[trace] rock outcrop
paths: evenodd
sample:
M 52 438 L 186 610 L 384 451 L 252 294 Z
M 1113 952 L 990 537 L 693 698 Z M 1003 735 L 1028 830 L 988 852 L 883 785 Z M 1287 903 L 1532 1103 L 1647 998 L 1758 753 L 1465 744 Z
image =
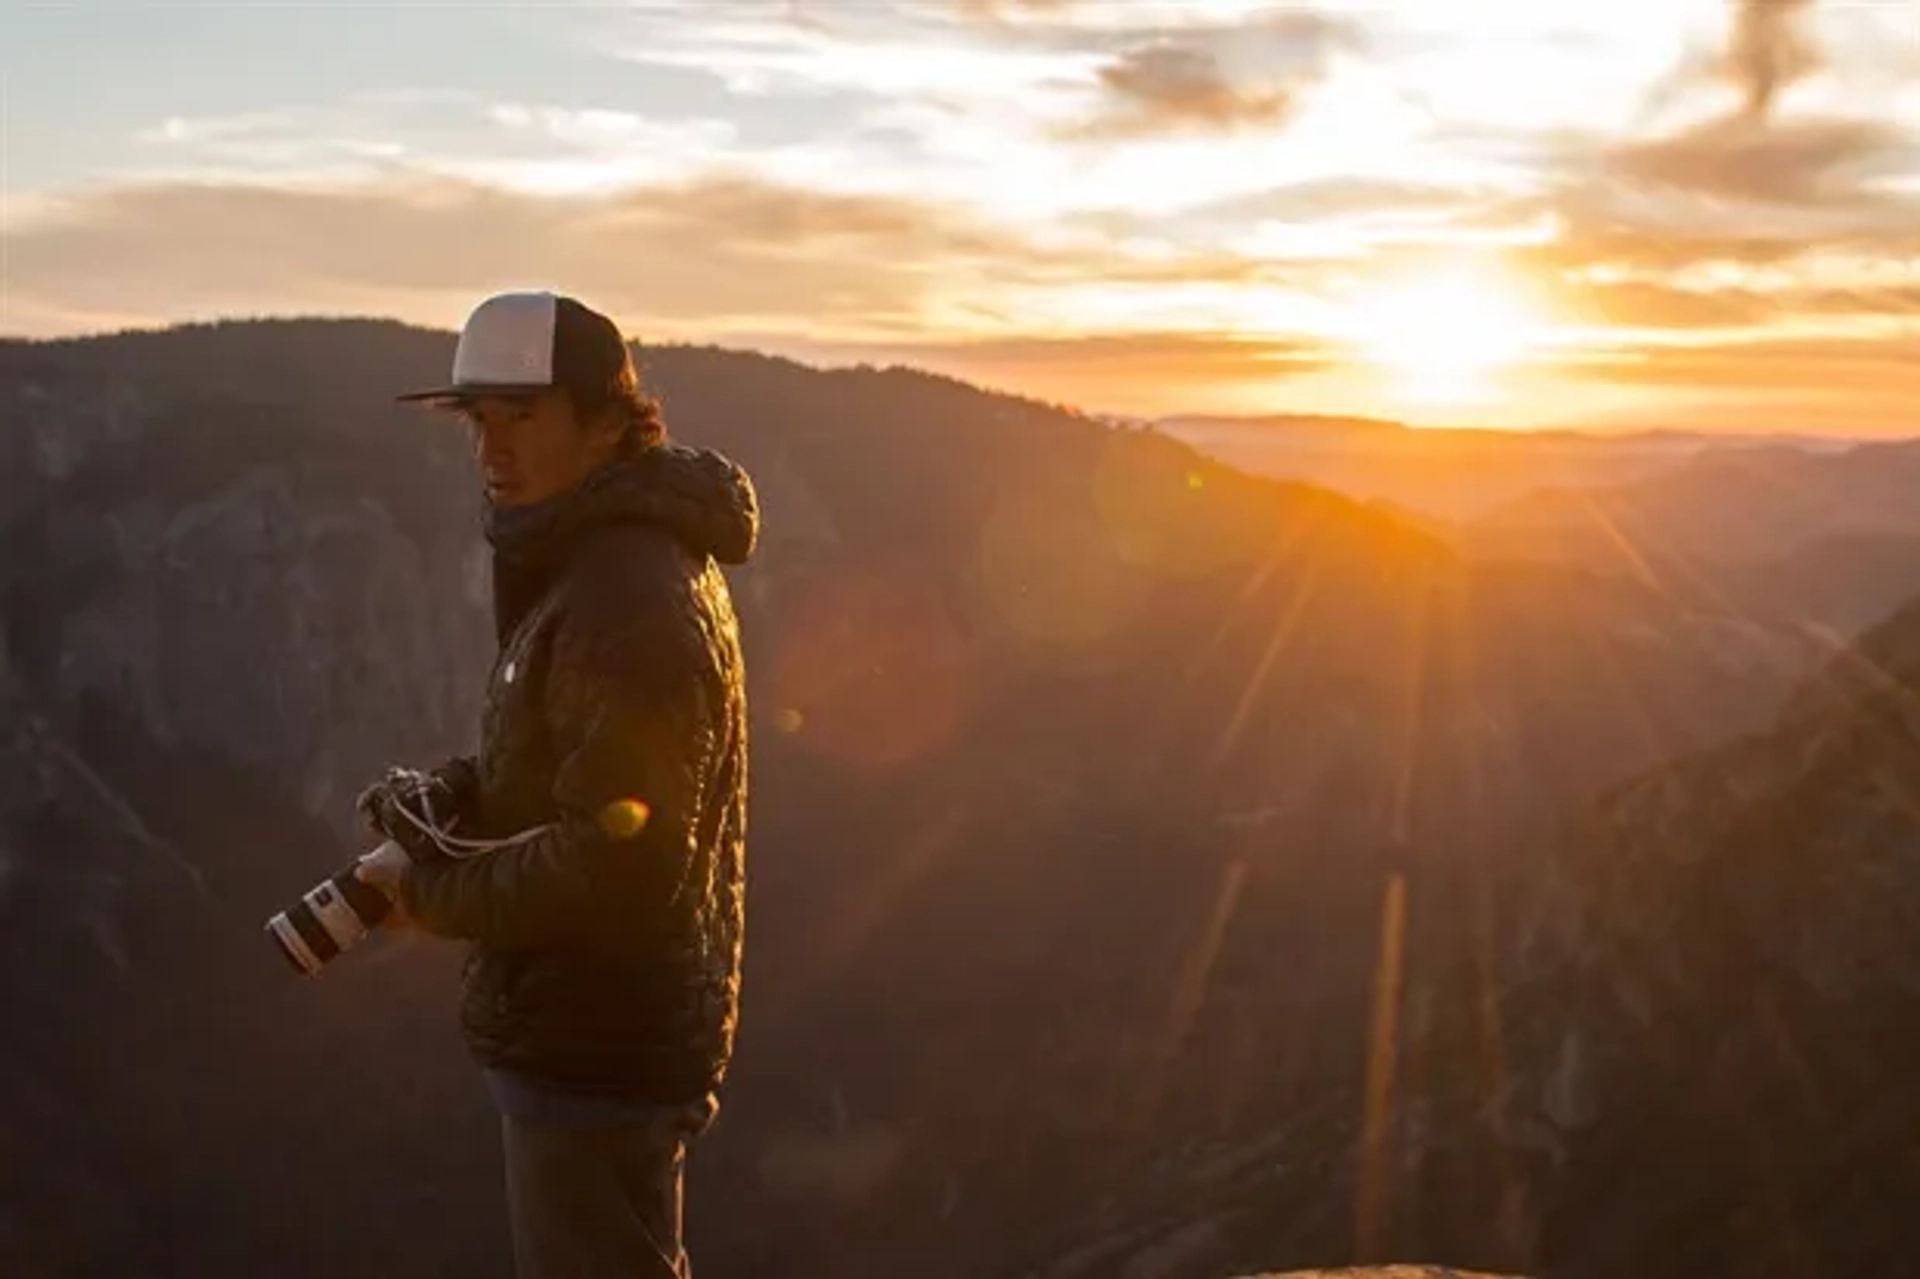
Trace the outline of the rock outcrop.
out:
M 1573 1134 L 1546 1227 L 1554 1275 L 1684 1277 L 1712 1265 L 1747 1276 L 1899 1274 L 1913 1256 L 1907 1209 L 1920 1185 L 1911 1152 L 1920 1140 L 1920 1092 L 1910 1080 L 1920 1042 L 1920 712 L 1920 610 L 1906 607 L 1792 697 L 1775 725 L 1645 774 L 1616 789 L 1568 837 L 1561 872 L 1584 888 L 1569 971 L 1537 996 L 1536 1015 L 1580 1030 L 1595 1107 Z

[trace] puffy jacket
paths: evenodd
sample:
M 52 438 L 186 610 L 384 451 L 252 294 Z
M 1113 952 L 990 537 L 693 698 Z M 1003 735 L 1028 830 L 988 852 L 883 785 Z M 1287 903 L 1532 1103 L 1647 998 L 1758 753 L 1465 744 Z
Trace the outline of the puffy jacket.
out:
M 461 1025 L 478 1062 L 567 1093 L 675 1105 L 716 1091 L 728 1068 L 738 1020 L 744 913 L 748 754 L 743 656 L 729 591 L 718 565 L 744 563 L 755 546 L 760 516 L 747 475 L 719 454 L 663 444 L 596 473 L 561 502 L 512 528 L 491 530 L 498 652 L 488 685 L 478 754 L 444 769 L 462 799 L 458 834 L 498 839 L 537 829 L 537 834 L 469 859 L 434 859 L 413 868 L 404 887 L 404 906 L 428 932 L 474 942 L 464 978 Z

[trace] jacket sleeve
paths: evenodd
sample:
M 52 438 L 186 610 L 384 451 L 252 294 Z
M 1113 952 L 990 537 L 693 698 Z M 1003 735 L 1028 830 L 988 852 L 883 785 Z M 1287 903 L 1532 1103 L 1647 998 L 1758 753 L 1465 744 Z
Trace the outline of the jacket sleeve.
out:
M 442 937 L 472 939 L 503 948 L 556 944 L 617 945 L 621 936 L 656 924 L 686 873 L 688 834 L 714 732 L 700 655 L 702 636 L 694 623 L 659 586 L 649 583 L 646 598 L 635 601 L 629 591 L 583 592 L 558 616 L 544 685 L 547 726 L 560 760 L 553 785 L 554 824 L 530 839 L 465 859 L 437 859 L 412 867 L 403 886 L 402 904 L 423 928 Z
M 448 759 L 429 771 L 429 775 L 446 788 L 452 797 L 456 815 L 465 819 L 477 809 L 478 785 L 477 758 L 472 755 L 460 755 Z

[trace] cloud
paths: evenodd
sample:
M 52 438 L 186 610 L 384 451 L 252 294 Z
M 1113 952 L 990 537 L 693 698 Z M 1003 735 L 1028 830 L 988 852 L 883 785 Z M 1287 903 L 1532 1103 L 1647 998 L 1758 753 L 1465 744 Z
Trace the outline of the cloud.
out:
M 1731 0 L 1735 9 L 1732 33 L 1724 68 L 1743 92 L 1745 113 L 1753 119 L 1768 117 L 1780 92 L 1819 65 L 1820 57 L 1803 24 L 1812 7 L 1812 0 Z
M 1111 138 L 1190 130 L 1224 131 L 1285 125 L 1299 107 L 1303 95 L 1326 76 L 1333 50 L 1354 39 L 1354 27 L 1312 10 L 1297 10 L 1257 23 L 1232 24 L 1167 33 L 1141 32 L 1135 44 L 1118 52 L 1098 68 L 1097 81 L 1104 98 L 1094 115 L 1067 130 L 1067 136 Z
M 1065 11 L 1074 0 L 956 0 L 959 12 L 967 18 L 999 21 L 1010 15 L 1024 12 L 1051 13 Z
M 196 117 L 169 115 L 156 125 L 137 131 L 134 136 L 138 142 L 171 145 L 216 142 L 287 130 L 294 122 L 287 115 L 268 113 L 244 113 L 222 117 Z
M 1443 216 L 1472 212 L 1485 197 L 1471 188 L 1437 182 L 1366 176 L 1332 176 L 1278 184 L 1252 195 L 1232 198 L 1202 211 L 1203 215 L 1224 220 L 1277 219 L 1290 221 L 1369 220 L 1400 215 Z
M 1099 402 L 1111 404 L 1180 398 L 1182 386 L 1202 383 L 1271 382 L 1305 376 L 1332 368 L 1336 354 L 1330 346 L 1309 340 L 1280 340 L 1195 331 L 1152 331 L 1063 337 L 1013 336 L 957 341 L 936 339 L 847 349 L 848 357 L 939 368 L 988 382 L 1013 386 L 1072 385 L 1098 388 Z
M 1708 93 L 1717 101 L 1715 109 L 1756 122 L 1771 118 L 1785 91 L 1821 70 L 1826 60 L 1811 23 L 1816 11 L 1812 0 L 1720 0 L 1724 21 L 1714 33 L 1719 39 L 1713 47 L 1690 46 L 1666 72 L 1646 88 L 1640 110 L 1642 121 L 1662 115 L 1683 104 L 1700 102 Z M 1723 98 L 1728 89 L 1735 95 L 1730 106 Z
M 119 172 L 121 181 L 258 182 L 266 178 L 301 183 L 383 179 L 428 170 L 463 179 L 479 179 L 543 190 L 604 188 L 610 184 L 677 178 L 739 157 L 739 129 L 729 120 L 706 117 L 656 118 L 637 111 L 514 101 L 488 101 L 466 93 L 391 90 L 324 107 L 220 116 L 171 115 L 135 133 L 139 159 Z
M 1884 208 L 1798 211 L 1795 216 L 1772 215 L 1735 202 L 1663 201 L 1601 182 L 1516 200 L 1494 216 L 1520 225 L 1544 214 L 1556 229 L 1549 240 L 1511 250 L 1516 265 L 1547 275 L 1599 271 L 1641 279 L 1708 267 L 1730 271 L 1767 267 L 1787 269 L 1811 251 L 1871 261 L 1913 253 L 1920 245 L 1913 209 L 1889 198 Z
M 1920 148 L 1911 132 L 1895 122 L 1869 113 L 1784 114 L 1780 108 L 1783 92 L 1823 66 L 1824 56 L 1808 26 L 1813 0 L 1728 0 L 1732 11 L 1727 45 L 1703 70 L 1738 90 L 1739 100 L 1731 111 L 1691 121 L 1664 134 L 1611 141 L 1596 157 L 1606 179 L 1661 194 L 1761 206 L 1864 210 L 1882 201 L 1875 182 L 1920 166 Z M 1654 97 L 1664 100 L 1672 87 L 1656 86 Z M 1749 207 L 1746 216 L 1761 219 L 1767 210 Z
M 639 1 L 570 14 L 568 77 L 528 75 L 508 102 L 474 91 L 345 92 L 337 100 L 236 99 L 232 117 L 201 117 L 163 101 L 108 185 L 52 187 L 13 200 L 6 330 L 295 310 L 456 318 L 477 289 L 538 279 L 603 299 L 643 335 L 877 353 L 1103 406 L 1158 399 L 1168 409 L 1281 395 L 1305 407 L 1324 381 L 1378 393 L 1377 370 L 1337 371 L 1319 335 L 1342 331 L 1344 298 L 1389 291 L 1471 249 L 1538 292 L 1577 341 L 1612 338 L 1645 358 L 1617 368 L 1623 387 L 1728 389 L 1742 341 L 1854 334 L 1911 320 L 1920 273 L 1892 269 L 1920 252 L 1920 97 L 1890 68 L 1864 96 L 1850 72 L 1890 41 L 1825 5 L 1693 0 L 1666 17 L 1640 6 L 1403 5 L 1337 7 L 1235 0 L 905 0 L 898 4 Z M 1625 127 L 1650 86 L 1679 61 L 1688 93 Z M 1800 353 L 1784 367 L 1825 380 L 1833 369 Z M 1319 409 L 1382 412 L 1349 399 Z
M 642 340 L 730 341 L 837 361 L 907 362 L 1092 407 L 1174 409 L 1239 389 L 1250 393 L 1324 369 L 1328 352 L 1308 336 L 1283 339 L 1212 330 L 1190 313 L 1154 329 L 1156 307 L 1178 313 L 1189 296 L 1246 296 L 1233 281 L 1261 266 L 1225 256 L 1166 261 L 1117 257 L 1096 243 L 1037 243 L 938 203 L 805 190 L 739 174 L 636 187 L 600 197 L 538 195 L 424 173 L 320 188 L 222 182 L 166 182 L 94 189 L 36 201 L 11 234 L 12 278 L 0 332 L 37 324 L 127 327 L 228 315 L 383 314 L 436 325 L 455 322 L 478 292 L 534 284 L 572 290 L 605 306 Z
M 1779 324 L 1887 321 L 1920 314 L 1920 274 L 1907 281 L 1888 281 L 1877 285 L 1848 287 L 1808 281 L 1801 283 L 1685 285 L 1650 279 L 1561 280 L 1549 289 L 1559 313 L 1578 324 L 1635 332 L 1706 330 L 1758 333 Z
M 1671 136 L 1619 146 L 1606 154 L 1607 171 L 1616 179 L 1688 195 L 1780 205 L 1858 205 L 1867 199 L 1866 183 L 1873 178 L 1911 171 L 1920 151 L 1905 133 L 1879 122 L 1843 119 L 1778 122 L 1745 114 L 1710 121 Z
M 1237 86 L 1227 79 L 1216 56 L 1208 50 L 1166 43 L 1131 50 L 1099 70 L 1100 82 L 1122 106 L 1121 114 L 1102 121 L 1104 128 L 1127 131 L 1199 125 L 1217 128 L 1278 123 L 1290 113 L 1295 102 L 1287 89 Z
M 1898 341 L 1872 338 L 1760 338 L 1692 346 L 1638 346 L 1594 362 L 1594 372 L 1610 382 L 1671 388 L 1702 387 L 1751 393 L 1795 392 L 1806 397 L 1880 403 L 1887 414 L 1911 419 L 1911 395 L 1920 389 L 1920 371 Z M 1900 402 L 1887 403 L 1891 396 L 1901 396 Z
M 40 199 L 20 209 L 10 232 L 10 302 L 17 312 L 185 318 L 237 309 L 245 311 L 396 307 L 409 313 L 502 279 L 545 279 L 599 298 L 642 324 L 689 335 L 812 330 L 839 341 L 894 340 L 995 325 L 1014 332 L 1040 330 L 1050 308 L 1085 332 L 1090 310 L 1113 322 L 1149 324 L 1156 305 L 1178 311 L 1193 297 L 1246 297 L 1242 284 L 1275 284 L 1271 266 L 1219 251 L 1162 255 L 1122 253 L 1096 234 L 1030 236 L 942 201 L 816 190 L 733 170 L 593 194 L 542 194 L 419 170 L 397 170 L 379 179 L 305 186 L 227 181 L 166 181 L 104 187 Z
M 1902 269 L 1920 249 L 1920 197 L 1873 184 L 1871 175 L 1893 172 L 1906 139 L 1875 123 L 1836 121 L 1757 122 L 1742 114 L 1665 139 L 1610 148 L 1591 174 L 1514 203 L 1509 217 L 1546 213 L 1556 229 L 1550 240 L 1509 250 L 1510 261 L 1540 282 L 1569 323 L 1641 334 L 1703 330 L 1745 334 L 1810 328 L 1834 331 L 1876 320 L 1911 323 L 1920 273 Z M 1718 372 L 1662 353 L 1658 366 L 1680 380 Z M 1789 377 L 1810 375 L 1804 360 L 1789 365 Z
M 1747 289 L 1692 290 L 1655 282 L 1627 280 L 1623 281 L 1563 281 L 1553 288 L 1558 312 L 1576 323 L 1611 329 L 1631 330 L 1738 329 L 1762 323 L 1779 314 L 1779 301 Z
M 414 312 L 434 299 L 508 280 L 544 279 L 599 298 L 643 324 L 710 330 L 745 324 L 836 327 L 882 333 L 913 327 L 939 281 L 978 274 L 989 262 L 1004 270 L 1030 252 L 1018 238 L 943 209 L 905 201 L 804 191 L 738 175 L 634 188 L 603 198 L 541 197 L 438 176 L 418 175 L 314 190 L 225 183 L 159 183 L 90 191 L 47 202 L 12 230 L 10 293 L 19 306 L 180 317 L 235 309 L 334 308 L 350 297 L 363 309 L 399 304 Z
M 1311 263 L 1285 288 L 1268 277 L 1273 265 L 1226 254 L 1145 260 L 1099 253 L 1096 247 L 1038 243 L 936 204 L 806 191 L 738 175 L 636 188 L 600 198 L 542 197 L 430 176 L 317 190 L 183 183 L 100 190 L 33 202 L 13 232 L 11 296 L 0 328 L 79 317 L 98 327 L 237 314 L 380 313 L 443 326 L 455 322 L 479 291 L 539 283 L 573 290 L 604 304 L 641 339 L 739 342 L 831 362 L 909 363 L 1107 412 L 1245 411 L 1277 403 L 1330 412 L 1352 401 L 1316 399 L 1315 386 L 1342 377 L 1340 352 L 1305 329 L 1262 327 L 1261 310 L 1290 287 L 1313 291 Z M 1920 376 L 1893 338 L 1759 338 L 1769 324 L 1910 314 L 1920 299 L 1920 274 L 1854 289 L 1810 271 L 1803 287 L 1686 288 L 1654 281 L 1565 281 L 1555 299 L 1575 318 L 1615 326 L 1621 346 L 1606 359 L 1562 372 L 1582 382 L 1657 395 L 1716 393 L 1756 423 L 1753 397 L 1768 394 L 1859 429 L 1895 429 Z M 1676 346 L 1654 336 L 1754 328 L 1756 339 Z
M 1579 400 L 1583 383 L 1621 408 L 1592 415 L 1587 424 L 1596 428 L 1660 426 L 1707 430 L 1772 430 L 1908 438 L 1920 432 L 1920 420 L 1910 407 L 1920 395 L 1920 367 L 1908 355 L 1908 343 L 1891 337 L 1755 336 L 1682 343 L 1660 342 L 1619 343 L 1607 350 L 1590 353 L 1568 371 L 1568 398 Z
M 634 22 L 607 35 L 614 55 L 640 65 L 697 71 L 717 77 L 739 98 L 811 98 L 827 92 L 851 92 L 891 101 L 992 101 L 1009 93 L 1040 94 L 1050 85 L 1082 79 L 1098 55 L 1074 43 L 1008 37 L 998 24 L 969 24 L 947 15 L 946 0 L 921 0 L 904 6 L 844 6 L 823 3 L 803 10 L 800 20 L 756 9 L 727 7 L 706 21 L 693 21 L 685 14 L 640 15 Z
M 1525 254 L 1538 270 L 1586 277 L 1575 289 L 1587 311 L 1615 323 L 1629 316 L 1681 328 L 1790 319 L 1804 307 L 1812 317 L 1901 306 L 1898 286 L 1834 290 L 1811 278 L 1758 291 L 1739 286 L 1743 276 L 1758 268 L 1791 275 L 1809 255 L 1869 262 L 1912 250 L 1920 212 L 1920 190 L 1901 188 L 1900 180 L 1920 169 L 1920 130 L 1865 99 L 1829 98 L 1789 109 L 1784 93 L 1827 67 L 1827 54 L 1814 39 L 1812 0 L 1728 0 L 1730 21 L 1725 42 L 1714 57 L 1684 64 L 1682 77 L 1714 81 L 1738 90 L 1735 103 L 1652 135 L 1620 137 L 1594 133 L 1558 141 L 1558 155 L 1538 162 L 1542 189 L 1517 203 L 1550 214 L 1560 230 L 1554 241 Z M 1674 276 L 1713 267 L 1722 277 L 1714 289 L 1675 287 Z M 1665 102 L 1677 84 L 1672 78 L 1652 86 L 1653 97 Z

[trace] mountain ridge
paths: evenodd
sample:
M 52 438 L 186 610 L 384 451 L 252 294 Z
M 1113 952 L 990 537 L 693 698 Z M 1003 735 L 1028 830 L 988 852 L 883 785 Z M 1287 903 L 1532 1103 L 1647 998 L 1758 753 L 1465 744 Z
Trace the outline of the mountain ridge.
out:
M 1470 443 L 1530 441 L 1543 444 L 1589 444 L 1602 448 L 1620 446 L 1712 446 L 1717 449 L 1784 447 L 1805 450 L 1841 449 L 1875 441 L 1850 436 L 1770 432 L 1713 431 L 1666 427 L 1586 428 L 1576 426 L 1498 427 L 1469 425 L 1417 426 L 1399 419 L 1375 416 L 1276 412 L 1254 413 L 1170 414 L 1144 420 L 1148 425 L 1177 434 L 1183 430 L 1270 429 L 1280 432 L 1323 433 L 1338 436 L 1401 433 L 1432 442 L 1456 441 Z
M 710 347 L 640 348 L 645 375 L 681 439 L 726 450 L 756 475 L 768 521 L 761 559 L 733 576 L 748 645 L 757 752 L 750 991 L 734 1094 L 694 1166 L 695 1254 L 740 1275 L 1096 1275 L 1191 1279 L 1384 1256 L 1432 1256 L 1497 1272 L 1546 1272 L 1560 1167 L 1589 1147 L 1583 1118 L 1606 1104 L 1581 1049 L 1620 1025 L 1609 1001 L 1574 984 L 1604 881 L 1575 856 L 1535 883 L 1557 816 L 1601 788 L 1740 731 L 1762 730 L 1834 653 L 1835 637 L 1583 569 L 1475 564 L 1433 534 L 1317 486 L 1258 480 L 1176 441 L 905 369 L 828 370 Z M 477 502 L 462 435 L 389 400 L 444 371 L 452 335 L 382 322 L 224 323 L 117 340 L 0 349 L 0 692 L 19 708 L 0 744 L 0 915 L 8 921 L 0 1000 L 43 1012 L 0 1078 L 49 1118 L 16 1140 L 48 1177 L 0 1196 L 1 1255 L 60 1258 L 73 1275 L 335 1273 L 366 1241 L 313 1239 L 312 1209 L 382 1223 L 403 1194 L 410 1229 L 379 1240 L 395 1267 L 496 1274 L 502 1232 L 472 1208 L 494 1194 L 486 1108 L 450 1037 L 452 955 L 381 943 L 294 987 L 259 937 L 259 920 L 339 862 L 358 837 L 348 801 L 358 780 L 466 745 L 488 646 Z M 259 1131 L 301 1132 L 309 1154 L 271 1185 L 252 1175 Z M 195 1130 L 213 1153 L 172 1183 L 164 1160 Z M 1380 970 L 1392 929 L 1402 974 L 1384 1006 Z M 120 1063 L 140 1059 L 140 1081 L 111 1087 Z M 135 831 L 189 858 L 185 875 Z M 85 1139 L 53 1148 L 62 1121 Z

